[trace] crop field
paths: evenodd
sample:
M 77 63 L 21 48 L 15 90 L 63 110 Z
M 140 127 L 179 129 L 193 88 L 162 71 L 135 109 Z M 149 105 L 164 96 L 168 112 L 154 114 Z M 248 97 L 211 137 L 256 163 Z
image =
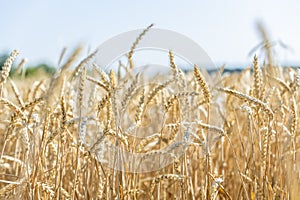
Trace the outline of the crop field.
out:
M 63 59 L 61 66 L 52 77 L 47 76 L 26 78 L 19 76 L 9 77 L 12 65 L 19 53 L 15 49 L 6 61 L 1 71 L 0 86 L 0 199 L 202 199 L 297 199 L 300 194 L 300 159 L 299 155 L 300 143 L 299 133 L 300 89 L 300 70 L 296 68 L 278 66 L 270 53 L 270 46 L 265 45 L 266 59 L 262 60 L 255 56 L 252 63 L 240 73 L 224 73 L 224 66 L 214 73 L 209 73 L 196 64 L 190 71 L 182 71 L 175 61 L 173 52 L 169 51 L 169 73 L 150 76 L 134 71 L 134 51 L 139 41 L 145 33 L 147 28 L 137 39 L 127 56 L 128 64 L 120 64 L 119 69 L 103 70 L 93 62 L 96 52 L 82 59 L 79 55 L 82 48 L 76 48 L 69 57 Z M 268 44 L 266 35 L 263 40 Z

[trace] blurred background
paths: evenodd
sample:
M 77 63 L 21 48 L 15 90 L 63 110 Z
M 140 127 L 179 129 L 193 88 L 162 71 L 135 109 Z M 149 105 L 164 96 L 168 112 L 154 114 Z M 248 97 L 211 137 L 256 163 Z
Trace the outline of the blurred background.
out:
M 32 0 L 20 1 L 14 0 L 6 1 L 2 0 L 0 8 L 0 55 L 0 61 L 5 59 L 6 55 L 14 49 L 19 49 L 21 58 L 28 57 L 28 65 L 39 65 L 43 64 L 56 67 L 62 48 L 74 49 L 79 44 L 85 45 L 87 54 L 97 48 L 101 43 L 114 36 L 123 32 L 146 27 L 153 22 L 156 28 L 169 29 L 185 35 L 201 45 L 211 58 L 218 66 L 224 64 L 229 68 L 245 67 L 251 64 L 253 57 L 253 49 L 259 51 L 262 40 L 258 33 L 257 22 L 264 23 L 278 59 L 282 65 L 291 66 L 300 66 L 300 2 L 295 0 L 282 1 L 266 0 L 237 1 L 233 0 L 225 1 L 201 1 L 197 0 L 187 1 L 172 0 L 154 1 L 142 1 L 132 0 L 128 1 L 70 0 Z

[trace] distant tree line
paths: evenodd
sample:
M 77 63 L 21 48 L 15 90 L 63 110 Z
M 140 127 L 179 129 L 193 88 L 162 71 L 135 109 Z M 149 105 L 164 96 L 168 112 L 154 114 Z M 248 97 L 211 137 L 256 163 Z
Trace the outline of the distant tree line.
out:
M 41 63 L 39 64 L 38 64 L 31 66 L 26 65 L 25 74 L 26 77 L 30 76 L 34 76 L 38 75 L 42 73 L 48 75 L 52 75 L 55 73 L 56 69 L 52 66 L 49 65 L 45 63 Z M 9 56 L 9 54 L 7 53 L 3 53 L 1 54 L 0 55 L 0 70 L 2 70 L 2 68 L 6 60 Z M 10 76 L 15 76 L 16 74 L 16 68 L 17 64 L 15 62 L 12 67 L 12 69 L 10 73 Z

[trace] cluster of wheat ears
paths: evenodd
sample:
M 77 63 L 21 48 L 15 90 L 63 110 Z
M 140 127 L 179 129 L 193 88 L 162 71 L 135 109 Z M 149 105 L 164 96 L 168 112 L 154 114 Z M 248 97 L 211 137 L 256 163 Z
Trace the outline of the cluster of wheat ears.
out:
M 118 70 L 103 70 L 93 62 L 96 51 L 77 64 L 75 63 L 83 47 L 78 47 L 53 76 L 39 80 L 9 78 L 9 72 L 19 51 L 13 51 L 2 67 L 0 85 L 0 197 L 7 199 L 250 199 L 295 199 L 300 193 L 299 129 L 300 69 L 286 68 L 277 67 L 272 60 L 268 38 L 261 28 L 267 54 L 267 60 L 262 65 L 255 56 L 252 65 L 239 73 L 225 74 L 221 69 L 214 74 L 209 74 L 195 65 L 193 70 L 184 73 L 176 64 L 173 53 L 169 51 L 170 73 L 153 76 L 150 81 L 146 74 L 134 73 L 134 51 L 142 38 L 151 27 L 150 25 L 135 41 L 127 56 L 128 65 L 120 64 Z M 134 155 L 142 155 L 137 166 L 127 162 L 125 154 Z M 167 164 L 159 168 L 164 159 L 170 160 Z M 148 171 L 142 169 L 154 169 Z

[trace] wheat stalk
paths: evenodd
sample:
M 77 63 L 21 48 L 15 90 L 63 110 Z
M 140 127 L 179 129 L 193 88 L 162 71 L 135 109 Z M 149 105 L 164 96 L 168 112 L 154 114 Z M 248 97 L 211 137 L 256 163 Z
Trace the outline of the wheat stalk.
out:
M 25 58 L 23 58 L 18 65 L 16 69 L 16 73 L 19 74 L 21 73 L 22 67 L 23 69 L 28 60 Z
M 155 133 L 153 134 L 149 135 L 151 136 L 147 136 L 147 137 L 142 139 L 137 147 L 136 146 L 137 152 L 142 152 L 145 146 L 150 143 L 160 138 L 161 134 L 159 133 Z
M 102 88 L 106 91 L 109 92 L 109 88 L 103 83 L 102 82 L 95 79 L 89 76 L 87 76 L 86 79 L 91 82 L 97 85 Z
M 153 195 L 152 195 L 154 191 L 156 185 L 163 180 L 169 180 L 167 181 L 171 180 L 178 181 L 182 183 L 183 182 L 185 177 L 181 175 L 173 174 L 162 174 L 164 175 L 160 175 L 154 178 L 152 182 L 150 187 L 150 191 L 149 196 L 152 198 L 150 199 L 154 199 Z
M 135 117 L 135 121 L 138 127 L 141 124 L 142 120 L 142 116 L 144 111 L 145 103 L 145 90 L 143 90 L 139 99 L 138 105 L 137 105 Z
M 234 90 L 226 88 L 219 88 L 219 90 L 224 92 L 235 96 L 243 100 L 245 100 L 258 106 L 263 108 L 263 110 L 267 112 L 270 116 L 273 116 L 274 114 L 270 107 L 265 103 L 260 100 L 250 96 Z
M 87 68 L 90 61 L 95 58 L 96 54 L 97 54 L 97 50 L 96 50 L 80 62 L 80 63 L 75 69 L 73 73 L 73 77 L 77 77 L 79 75 L 83 68 Z
M 16 85 L 11 79 L 10 82 L 13 92 L 15 95 L 18 101 L 19 105 L 23 107 L 24 106 L 24 102 Z
M 203 93 L 205 102 L 210 103 L 211 99 L 211 96 L 209 88 L 207 83 L 204 79 L 197 65 L 194 65 L 194 75 L 196 79 L 196 83 L 200 86 Z
M 6 60 L 4 63 L 4 65 L 2 67 L 0 78 L 0 97 L 2 97 L 3 89 L 3 85 L 5 84 L 11 70 L 12 65 L 14 61 L 19 53 L 17 50 L 13 50 L 10 55 Z
M 261 74 L 258 62 L 258 59 L 256 55 L 255 54 L 253 63 L 254 79 L 254 97 L 260 99 L 261 82 Z
M 145 28 L 136 39 L 131 48 L 127 56 L 128 60 L 130 64 L 130 69 L 134 68 L 133 67 L 132 57 L 135 49 L 136 49 L 136 48 L 138 44 L 142 39 L 142 38 L 154 25 L 155 24 L 150 24 L 146 29 Z

